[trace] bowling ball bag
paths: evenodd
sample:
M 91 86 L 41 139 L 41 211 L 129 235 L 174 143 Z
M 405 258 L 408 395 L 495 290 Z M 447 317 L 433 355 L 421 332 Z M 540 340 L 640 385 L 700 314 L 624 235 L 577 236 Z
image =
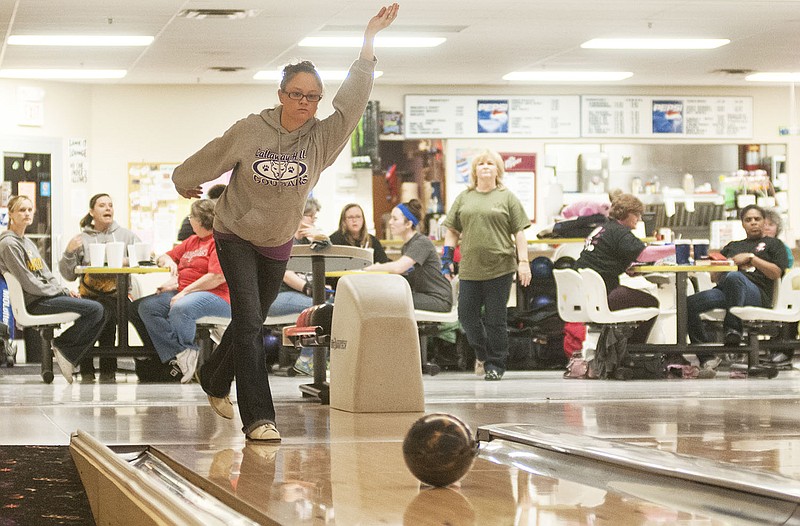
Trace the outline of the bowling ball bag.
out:
M 153 357 L 147 357 L 143 358 L 134 358 L 135 371 L 140 383 L 179 383 L 181 379 L 181 374 L 174 374 L 173 368 L 169 363 L 165 364 L 160 361 L 160 359 Z
M 609 219 L 603 214 L 598 213 L 593 215 L 577 217 L 571 220 L 561 221 L 555 224 L 552 229 L 553 237 L 558 238 L 584 238 L 589 236 L 596 227 L 604 224 Z

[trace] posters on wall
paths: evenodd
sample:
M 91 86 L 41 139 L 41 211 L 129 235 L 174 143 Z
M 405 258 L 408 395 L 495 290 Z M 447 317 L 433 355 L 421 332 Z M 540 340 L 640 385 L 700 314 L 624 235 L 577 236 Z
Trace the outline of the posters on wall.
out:
M 171 180 L 172 172 L 178 163 L 128 163 L 129 184 L 128 188 L 130 197 L 129 204 L 129 227 L 143 242 L 150 243 L 157 256 L 173 248 L 180 221 L 188 210 L 188 202 L 177 193 Z M 184 205 L 178 206 L 182 200 Z
M 593 96 L 438 96 L 408 95 L 405 98 L 406 138 L 487 138 L 510 137 L 576 138 L 580 137 L 603 138 L 676 138 L 751 139 L 753 132 L 753 97 Z
M 642 96 L 603 96 L 581 96 L 581 137 L 664 138 L 748 139 L 752 137 L 753 131 L 752 97 L 664 97 Z
M 405 100 L 405 138 L 457 138 L 518 137 L 578 137 L 580 132 L 580 96 L 512 96 L 508 97 L 486 96 L 440 96 L 406 95 Z

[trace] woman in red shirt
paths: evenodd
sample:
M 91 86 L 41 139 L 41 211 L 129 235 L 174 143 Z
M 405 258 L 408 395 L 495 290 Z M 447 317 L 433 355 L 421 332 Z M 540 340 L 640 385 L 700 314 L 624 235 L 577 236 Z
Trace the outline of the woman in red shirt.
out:
M 137 300 L 132 306 L 142 321 L 150 340 L 163 363 L 175 362 L 182 374 L 181 383 L 188 383 L 196 370 L 199 350 L 195 342 L 196 320 L 204 316 L 231 317 L 229 290 L 218 259 L 213 233 L 214 203 L 209 198 L 192 203 L 189 218 L 194 234 L 165 254 L 159 257 L 157 262 L 159 266 L 171 268 L 172 278 L 157 289 L 155 294 Z

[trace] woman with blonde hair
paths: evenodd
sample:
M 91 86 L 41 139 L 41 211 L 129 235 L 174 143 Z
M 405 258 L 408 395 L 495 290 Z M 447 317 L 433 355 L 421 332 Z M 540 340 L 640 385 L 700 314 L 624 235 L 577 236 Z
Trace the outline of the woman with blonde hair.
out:
M 376 237 L 368 233 L 365 220 L 364 212 L 361 206 L 355 203 L 351 203 L 344 206 L 340 215 L 339 225 L 339 229 L 330 236 L 330 243 L 338 245 L 346 245 L 364 248 L 373 248 L 373 261 L 376 263 L 386 263 L 392 260 L 386 255 L 384 248 Z
M 97 340 L 102 329 L 105 316 L 103 305 L 96 301 L 80 298 L 78 294 L 69 290 L 60 284 L 41 256 L 35 243 L 25 236 L 25 230 L 32 223 L 34 212 L 33 202 L 27 196 L 12 196 L 8 203 L 9 225 L 8 229 L 0 235 L 0 272 L 13 274 L 21 284 L 27 310 L 33 314 L 50 314 L 73 312 L 80 315 L 73 325 L 52 341 L 53 352 L 62 374 L 68 383 L 73 383 L 74 368 L 87 353 Z
M 473 159 L 468 188 L 456 197 L 444 223 L 447 229 L 442 257 L 442 271 L 447 277 L 451 274 L 455 247 L 460 241 L 461 251 L 458 314 L 469 343 L 476 353 L 476 374 L 488 381 L 500 380 L 505 372 L 508 349 L 507 318 L 507 303 L 515 272 L 522 286 L 527 288 L 531 279 L 527 241 L 523 231 L 530 226 L 530 221 L 519 199 L 502 184 L 505 163 L 497 152 L 486 150 Z

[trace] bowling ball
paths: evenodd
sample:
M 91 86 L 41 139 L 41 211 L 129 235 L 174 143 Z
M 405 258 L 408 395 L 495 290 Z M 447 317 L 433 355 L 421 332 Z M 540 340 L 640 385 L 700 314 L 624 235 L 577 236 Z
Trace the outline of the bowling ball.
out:
M 327 304 L 316 305 L 311 309 L 309 322 L 311 326 L 318 326 L 322 327 L 323 334 L 329 335 L 331 334 L 332 320 L 334 305 L 325 303 Z
M 403 442 L 403 454 L 405 462 L 412 474 L 423 483 L 438 487 L 445 487 L 461 479 L 470 469 L 478 452 L 478 446 L 468 426 L 455 416 L 443 413 L 434 413 L 422 417 L 411 426 Z
M 567 256 L 562 256 L 555 261 L 554 265 L 554 269 L 573 269 L 576 261 L 573 257 Z
M 538 296 L 534 298 L 532 304 L 532 308 L 536 309 L 548 307 L 554 303 L 554 300 L 551 296 Z
M 552 273 L 554 266 L 552 260 L 544 256 L 540 256 L 533 259 L 530 264 L 532 278 L 540 280 L 542 279 L 547 280 L 553 279 L 553 275 Z

